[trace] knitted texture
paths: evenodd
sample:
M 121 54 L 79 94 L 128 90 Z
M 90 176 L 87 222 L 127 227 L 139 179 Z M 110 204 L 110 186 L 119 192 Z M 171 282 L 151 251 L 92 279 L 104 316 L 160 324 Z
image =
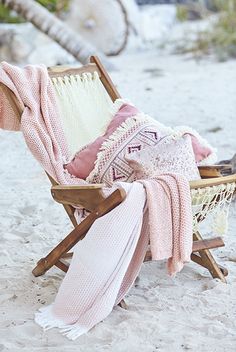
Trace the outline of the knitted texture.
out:
M 116 304 L 122 299 L 132 285 L 140 269 L 148 244 L 149 237 L 154 261 L 168 258 L 168 272 L 172 275 L 181 270 L 184 263 L 189 261 L 192 248 L 192 224 L 191 201 L 188 181 L 184 177 L 171 174 L 167 174 L 154 179 L 137 182 L 119 184 L 127 191 L 127 196 L 123 203 L 104 216 L 98 219 L 90 229 L 85 238 L 74 247 L 74 255 L 69 269 L 60 288 L 54 304 L 40 310 L 36 315 L 35 321 L 46 329 L 57 327 L 70 339 L 74 339 L 89 330 L 108 315 Z M 147 197 L 147 210 L 144 209 Z M 142 185 L 146 186 L 146 195 Z
M 150 238 L 150 242 L 152 257 L 153 260 L 157 260 L 168 259 L 168 272 L 171 276 L 180 271 L 183 267 L 184 263 L 189 262 L 192 249 L 192 222 L 191 199 L 190 187 L 187 179 L 183 176 L 175 174 L 163 174 L 149 180 L 139 180 L 145 187 L 147 195 L 147 205 L 149 213 Z
M 145 195 L 145 191 L 142 185 L 138 183 L 132 184 L 121 184 L 127 193 L 127 197 L 120 205 L 104 216 L 98 219 L 90 229 L 85 238 L 74 247 L 74 253 L 70 267 L 63 281 L 53 306 L 46 307 L 36 314 L 36 322 L 45 328 L 59 327 L 69 338 L 74 339 L 90 329 L 96 324 L 105 318 L 124 295 L 133 282 L 141 265 L 148 243 L 148 232 L 144 230 L 140 237 L 143 219 L 143 213 L 146 199 Z M 137 248 L 137 243 L 142 250 L 142 254 Z M 123 219 L 118 222 L 117 219 Z
M 55 92 L 45 66 L 27 66 L 24 68 L 19 68 L 3 62 L 0 67 L 0 82 L 9 88 L 15 95 L 23 109 L 20 124 L 20 128 L 24 136 L 27 145 L 32 153 L 47 173 L 53 177 L 59 184 L 85 184 L 83 180 L 73 177 L 63 168 L 63 164 L 69 160 L 69 154 L 66 141 L 60 120 L 60 115 L 57 106 Z M 19 121 L 14 110 L 10 105 L 5 95 L 1 94 L 1 100 L 0 128 L 15 130 L 19 130 Z
M 140 268 L 147 246 L 150 237 L 154 259 L 169 258 L 169 273 L 173 274 L 181 269 L 184 262 L 190 259 L 192 232 L 189 226 L 192 220 L 191 209 L 189 205 L 189 186 L 186 180 L 170 175 L 164 175 L 152 180 L 143 181 L 146 189 L 149 218 L 147 218 L 147 210 L 144 217 L 144 209 L 146 202 L 146 195 L 142 184 L 135 182 L 131 184 L 122 184 L 127 193 L 125 201 L 113 210 L 96 221 L 90 229 L 84 240 L 79 242 L 74 248 L 74 253 L 69 270 L 63 281 L 53 306 L 46 307 L 43 311 L 36 314 L 36 321 L 45 328 L 60 327 L 68 337 L 74 339 L 87 331 L 107 316 L 131 286 Z M 61 184 L 76 183 L 83 183 L 80 179 L 73 178 L 64 170 L 63 165 L 68 159 L 69 155 L 66 140 L 60 122 L 54 91 L 45 66 L 28 66 L 22 69 L 3 63 L 0 68 L 0 82 L 6 85 L 15 95 L 23 109 L 23 113 L 21 117 L 21 128 L 28 146 L 32 153 L 47 172 Z M 6 97 L 4 94 L 1 106 L 0 127 L 15 130 L 19 130 L 19 124 L 12 108 L 3 103 Z M 168 225 L 170 232 L 166 240 L 166 232 L 162 230 Z M 154 238 L 157 232 L 158 238 Z

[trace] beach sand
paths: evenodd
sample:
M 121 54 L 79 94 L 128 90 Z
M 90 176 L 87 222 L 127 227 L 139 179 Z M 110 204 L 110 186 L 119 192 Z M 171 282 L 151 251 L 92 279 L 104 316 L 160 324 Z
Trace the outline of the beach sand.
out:
M 51 199 L 49 181 L 26 147 L 21 134 L 8 132 L 0 130 L 0 148 L 1 152 L 0 175 L 0 340 L 0 351 L 53 351 L 58 352 L 77 351 L 152 352 L 156 351 L 173 352 L 183 351 L 214 352 L 236 352 L 236 210 L 234 204 L 231 210 L 228 234 L 225 238 L 226 247 L 214 251 L 215 255 L 220 263 L 228 268 L 229 274 L 226 285 L 211 277 L 209 272 L 193 263 L 189 264 L 174 278 L 167 276 L 165 263 L 157 262 L 144 264 L 135 285 L 128 294 L 126 300 L 129 307 L 127 311 L 117 306 L 110 315 L 87 334 L 72 342 L 62 335 L 55 329 L 44 332 L 34 321 L 34 314 L 37 309 L 53 301 L 64 274 L 57 269 L 51 269 L 42 277 L 34 278 L 31 271 L 37 260 L 43 256 L 70 231 L 71 226 L 62 207 Z M 129 53 L 113 59 L 119 70 L 111 74 L 122 96 L 128 98 L 141 109 L 166 125 L 189 125 L 195 129 L 218 149 L 219 160 L 230 158 L 236 151 L 235 125 L 236 103 L 236 61 L 219 63 L 209 60 L 204 60 L 198 63 L 191 59 L 152 51 L 139 53 Z

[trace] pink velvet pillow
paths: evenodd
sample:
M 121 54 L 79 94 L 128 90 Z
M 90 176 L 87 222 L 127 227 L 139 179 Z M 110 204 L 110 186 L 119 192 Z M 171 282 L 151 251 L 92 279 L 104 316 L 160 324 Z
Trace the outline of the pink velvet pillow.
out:
M 97 155 L 104 141 L 109 138 L 112 133 L 128 118 L 134 116 L 140 112 L 133 106 L 128 104 L 124 104 L 115 115 L 109 124 L 104 135 L 99 137 L 93 142 L 89 144 L 75 155 L 71 162 L 63 166 L 67 169 L 69 173 L 77 177 L 85 180 L 92 170 L 93 170 L 95 161 L 96 161 Z
M 141 151 L 137 151 L 131 154 L 126 156 L 126 159 L 134 170 L 136 179 L 146 179 L 154 177 L 159 174 L 169 173 L 177 173 L 185 176 L 190 181 L 200 179 L 200 175 L 197 167 L 193 150 L 191 138 L 187 135 L 177 138 L 170 135 L 163 138 L 154 146 L 145 146 Z

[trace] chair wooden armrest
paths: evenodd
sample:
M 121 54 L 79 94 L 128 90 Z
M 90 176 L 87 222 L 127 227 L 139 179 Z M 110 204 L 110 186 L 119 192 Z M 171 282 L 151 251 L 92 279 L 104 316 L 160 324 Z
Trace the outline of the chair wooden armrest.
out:
M 79 206 L 87 210 L 91 211 L 95 209 L 105 198 L 103 191 L 104 184 L 90 184 L 88 185 L 58 185 L 52 186 L 51 191 L 52 196 L 54 200 L 61 204 L 66 205 Z
M 232 171 L 232 165 L 230 164 L 221 164 L 217 165 L 217 164 L 215 165 L 210 165 L 198 166 L 199 172 L 202 178 L 207 178 L 218 177 L 222 176 L 221 172 L 228 170 Z
M 214 179 L 202 179 L 194 181 L 190 181 L 190 189 L 195 189 L 208 187 L 213 186 L 215 186 L 228 183 L 236 182 L 236 174 L 232 174 L 234 175 L 224 176 L 218 177 Z

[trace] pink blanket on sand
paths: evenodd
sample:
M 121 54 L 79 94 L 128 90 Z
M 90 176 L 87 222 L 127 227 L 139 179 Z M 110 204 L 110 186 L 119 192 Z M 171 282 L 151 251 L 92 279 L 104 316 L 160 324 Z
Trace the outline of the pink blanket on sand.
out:
M 114 189 L 118 186 L 123 187 L 127 193 L 125 201 L 119 206 L 95 222 L 84 239 L 75 246 L 72 260 L 69 270 L 64 279 L 60 288 L 54 304 L 36 313 L 36 322 L 45 328 L 59 327 L 69 338 L 74 339 L 86 332 L 103 319 L 112 311 L 113 306 L 119 303 L 133 283 L 140 269 L 150 239 L 152 255 L 154 259 L 163 259 L 168 258 L 168 272 L 173 274 L 180 270 L 185 262 L 189 261 L 192 248 L 192 221 L 190 191 L 188 182 L 184 177 L 171 174 L 166 174 L 151 180 L 136 182 L 131 184 L 125 183 L 117 184 Z M 63 164 L 67 161 L 68 152 L 65 138 L 58 117 L 59 113 L 56 107 L 56 101 L 52 85 L 44 66 L 30 66 L 20 69 L 2 62 L 0 69 L 0 81 L 12 90 L 18 98 L 23 110 L 20 126 L 4 96 L 0 94 L 0 128 L 22 131 L 29 149 L 47 172 L 61 184 L 78 183 L 83 181 L 70 176 L 64 169 Z

